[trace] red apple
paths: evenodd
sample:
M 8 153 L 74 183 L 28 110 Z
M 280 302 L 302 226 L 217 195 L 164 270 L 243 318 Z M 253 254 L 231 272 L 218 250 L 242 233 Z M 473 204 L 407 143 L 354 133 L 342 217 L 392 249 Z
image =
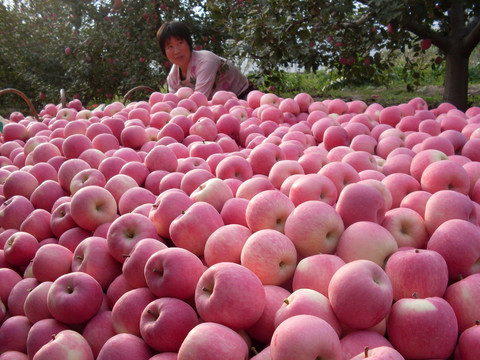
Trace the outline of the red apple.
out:
M 47 300 L 48 309 L 54 318 L 66 324 L 79 324 L 84 323 L 93 317 L 100 308 L 103 300 L 103 292 L 101 286 L 92 276 L 82 272 L 73 272 L 61 276 L 54 281 L 49 290 Z M 72 308 L 77 310 L 72 312 Z
M 338 359 L 342 359 L 342 352 L 339 338 L 334 329 L 324 320 L 316 316 L 310 315 L 296 315 L 285 320 L 276 328 L 270 344 L 272 359 L 276 359 L 280 360 L 287 359 L 311 359 L 315 358 Z
M 458 332 L 457 322 L 454 311 L 447 301 L 439 297 L 430 297 L 425 299 L 407 298 L 401 299 L 395 302 L 392 307 L 388 318 L 387 325 L 388 338 L 397 351 L 401 353 L 403 357 L 410 359 L 419 359 L 423 358 L 434 359 L 446 359 L 453 354 L 457 342 Z
M 148 287 L 152 293 L 159 297 L 171 297 L 185 300 L 194 296 L 197 283 L 200 278 L 205 271 L 205 267 L 202 262 L 197 256 L 185 249 L 172 247 L 160 250 L 151 255 L 145 263 L 144 272 L 144 276 Z
M 297 261 L 297 254 L 295 246 L 289 238 L 281 232 L 271 229 L 263 229 L 255 232 L 246 240 L 241 252 L 241 264 L 255 273 L 264 285 L 281 285 L 288 281 L 293 275 Z
M 140 318 L 140 332 L 143 340 L 148 345 L 158 352 L 177 352 L 182 344 L 185 338 L 192 329 L 199 324 L 199 320 L 195 311 L 190 305 L 183 301 L 178 299 L 168 297 L 164 297 L 155 300 L 148 304 L 143 311 Z
M 198 281 L 195 296 L 195 303 L 197 311 L 202 319 L 206 322 L 212 321 L 221 324 L 225 325 L 233 329 L 244 329 L 250 327 L 259 319 L 263 312 L 265 305 L 265 293 L 263 285 L 257 276 L 250 270 L 238 264 L 226 262 L 222 262 L 213 265 L 206 270 Z
M 115 219 L 110 226 L 107 233 L 107 243 L 110 254 L 116 261 L 122 264 L 135 246 L 139 241 L 146 238 L 150 238 L 160 240 L 155 225 L 151 222 L 149 218 L 143 215 L 135 213 L 127 213 Z
M 333 309 L 338 319 L 346 325 L 355 329 L 367 329 L 379 323 L 387 315 L 390 310 L 393 298 L 393 291 L 391 282 L 382 268 L 375 263 L 369 260 L 355 260 L 341 267 L 332 277 L 328 289 L 328 295 Z
M 392 254 L 385 264 L 385 271 L 392 283 L 394 300 L 396 301 L 402 298 L 411 298 L 415 292 L 417 298 L 438 297 L 443 297 L 448 284 L 448 269 L 446 261 L 440 254 L 435 251 L 423 249 L 405 249 Z
M 242 336 L 230 328 L 221 324 L 213 322 L 203 322 L 196 326 L 188 333 L 180 347 L 178 353 L 178 360 L 223 360 L 227 359 L 236 360 L 243 360 L 248 358 L 249 352 L 248 346 Z

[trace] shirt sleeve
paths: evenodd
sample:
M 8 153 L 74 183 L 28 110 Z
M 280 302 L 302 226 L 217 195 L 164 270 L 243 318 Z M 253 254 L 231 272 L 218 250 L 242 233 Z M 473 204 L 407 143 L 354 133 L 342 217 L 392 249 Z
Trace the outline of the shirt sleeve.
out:
M 211 98 L 212 94 L 217 78 L 217 73 L 220 63 L 220 58 L 213 54 L 206 53 L 205 56 L 199 57 L 195 57 L 192 62 L 192 72 L 196 78 L 195 83 L 195 90 L 200 92 L 207 96 L 207 98 Z

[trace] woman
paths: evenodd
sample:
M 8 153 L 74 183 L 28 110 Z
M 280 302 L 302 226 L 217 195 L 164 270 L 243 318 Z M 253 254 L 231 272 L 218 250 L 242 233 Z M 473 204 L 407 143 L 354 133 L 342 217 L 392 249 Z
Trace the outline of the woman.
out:
M 168 88 L 169 92 L 175 92 L 182 87 L 189 87 L 206 95 L 210 100 L 215 92 L 221 90 L 230 91 L 236 94 L 238 98 L 246 98 L 248 92 L 254 89 L 253 85 L 249 81 L 234 65 L 225 59 L 207 50 L 193 50 L 191 34 L 188 28 L 184 23 L 177 21 L 171 21 L 163 24 L 157 32 L 157 42 L 162 52 L 173 65 L 167 78 Z

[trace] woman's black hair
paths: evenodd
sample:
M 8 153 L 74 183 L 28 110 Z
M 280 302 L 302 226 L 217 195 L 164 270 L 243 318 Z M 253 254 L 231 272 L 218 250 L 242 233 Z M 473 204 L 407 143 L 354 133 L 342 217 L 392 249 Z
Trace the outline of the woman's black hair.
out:
M 157 42 L 164 56 L 166 56 L 165 48 L 165 44 L 167 40 L 173 37 L 185 40 L 192 51 L 193 44 L 190 31 L 188 27 L 182 22 L 178 21 L 168 21 L 163 24 L 159 29 L 156 36 Z

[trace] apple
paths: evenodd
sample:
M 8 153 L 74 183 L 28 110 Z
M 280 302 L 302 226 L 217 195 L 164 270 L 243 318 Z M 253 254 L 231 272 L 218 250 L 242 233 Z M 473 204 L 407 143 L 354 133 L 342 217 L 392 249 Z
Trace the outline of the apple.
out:
M 51 318 L 51 315 L 48 309 L 47 302 L 48 292 L 50 288 L 53 283 L 52 281 L 43 281 L 36 286 L 30 290 L 25 299 L 23 306 L 23 310 L 25 315 L 32 324 L 33 324 L 43 319 Z
M 425 248 L 429 237 L 423 216 L 414 210 L 407 207 L 399 207 L 387 211 L 381 224 L 386 229 L 392 234 L 399 248 L 404 247 Z
M 320 253 L 331 254 L 335 253 L 339 239 L 344 230 L 344 223 L 338 212 L 331 206 L 320 200 L 311 200 L 298 205 L 289 215 L 285 223 L 285 234 L 294 244 L 300 259 L 309 256 Z
M 376 360 L 374 359 L 391 360 L 404 360 L 403 356 L 396 350 L 392 347 L 383 345 L 384 346 L 380 346 L 373 348 L 365 347 L 364 351 L 353 357 L 350 359 L 354 360 L 367 359 L 365 358 Z
M 32 325 L 28 333 L 27 342 L 27 350 L 26 352 L 32 360 L 37 351 L 51 340 L 53 335 L 65 330 L 71 329 L 67 325 L 53 318 L 48 318 L 40 320 Z
M 303 288 L 315 290 L 328 297 L 328 286 L 333 275 L 339 268 L 346 263 L 341 258 L 336 255 L 330 254 L 316 254 L 304 258 L 299 261 L 295 270 L 292 281 L 292 287 L 293 291 Z
M 400 204 L 400 208 L 408 208 L 416 211 L 423 219 L 425 214 L 425 209 L 426 203 L 432 194 L 422 190 L 418 190 L 420 191 L 415 191 L 408 194 L 403 198 Z
M 475 325 L 479 315 L 479 309 L 476 305 L 480 294 L 478 285 L 480 281 L 480 274 L 476 273 L 468 276 L 460 280 L 449 285 L 444 295 L 444 299 L 449 303 L 455 312 L 458 324 L 459 333 L 463 333 L 467 329 Z
M 181 180 L 180 185 L 180 189 L 184 191 L 189 197 L 193 191 L 194 191 L 202 184 L 206 181 L 215 177 L 213 173 L 210 170 L 199 168 L 193 169 L 184 174 Z
M 335 331 L 340 338 L 342 330 L 339 322 L 326 296 L 312 289 L 303 288 L 296 290 L 285 299 L 282 305 L 277 311 L 275 315 L 275 327 L 278 327 L 281 323 L 287 319 L 297 315 L 314 315 L 326 321 Z
M 27 351 L 27 337 L 32 325 L 29 321 L 26 316 L 20 315 L 15 315 L 17 316 L 12 316 L 6 319 L 0 327 L 0 353 L 3 353 L 7 351 L 16 351 L 26 353 Z
M 107 340 L 101 349 L 96 359 L 99 360 L 125 360 L 129 359 L 144 360 L 149 360 L 154 353 L 154 351 L 138 336 L 126 333 L 121 333 L 113 336 Z
M 342 353 L 340 341 L 338 335 L 328 322 L 314 315 L 297 315 L 289 318 L 284 321 L 275 329 L 270 345 L 272 359 L 306 359 L 321 358 L 338 360 L 342 359 Z
M 305 174 L 294 181 L 290 188 L 288 195 L 296 207 L 297 205 L 310 200 L 320 200 L 332 206 L 337 200 L 338 195 L 336 187 L 332 180 L 325 175 L 316 173 L 314 174 Z
M 339 161 L 335 161 L 328 163 L 321 168 L 318 173 L 327 176 L 334 183 L 337 189 L 337 194 L 340 194 L 344 187 L 350 184 L 360 181 L 360 177 L 357 171 L 350 164 Z
M 152 238 L 146 238 L 137 242 L 128 256 L 123 263 L 122 268 L 122 272 L 127 282 L 134 288 L 147 287 L 147 285 L 144 274 L 145 263 L 149 260 L 150 256 L 159 251 L 167 248 L 167 246 L 160 240 Z
M 163 238 L 170 238 L 169 228 L 173 220 L 178 217 L 181 213 L 186 211 L 193 203 L 193 200 L 183 191 L 179 189 L 172 189 L 161 193 L 157 198 L 149 214 L 149 218 L 154 224 L 158 234 Z
M 116 335 L 117 335 L 113 327 L 112 320 L 112 312 L 109 310 L 105 311 L 102 311 L 96 314 L 93 318 L 88 321 L 83 330 L 82 333 L 83 336 L 90 346 L 93 353 L 94 358 L 98 358 L 98 354 L 105 343 L 108 339 Z
M 116 218 L 112 223 L 108 229 L 107 236 L 107 243 L 110 254 L 117 262 L 123 264 L 126 256 L 130 254 L 132 250 L 139 241 L 146 238 L 150 238 L 160 240 L 155 226 L 149 218 L 143 215 L 136 213 L 127 213 Z
M 226 224 L 219 228 L 212 233 L 207 240 L 204 251 L 204 258 L 206 265 L 210 266 L 220 262 L 232 262 L 240 264 L 241 262 L 241 252 L 248 238 L 252 235 L 252 231 L 246 226 L 239 224 Z
M 18 170 L 10 173 L 6 178 L 3 183 L 3 194 L 7 200 L 8 199 L 16 195 L 20 195 L 25 197 L 28 199 L 39 184 L 38 180 L 34 175 L 30 173 L 25 171 Z
M 351 183 L 344 188 L 340 193 L 337 201 L 336 208 L 337 213 L 340 215 L 346 228 L 352 224 L 359 221 L 369 221 L 377 223 L 382 223 L 386 211 L 385 204 L 385 200 L 382 194 L 376 189 L 365 184 Z
M 347 263 L 335 272 L 330 281 L 328 289 L 328 295 L 333 309 L 340 322 L 352 328 L 360 330 L 369 328 L 379 323 L 388 313 L 392 305 L 393 297 L 393 291 L 391 282 L 383 269 L 373 261 L 361 259 Z
M 264 229 L 273 229 L 283 233 L 286 220 L 295 207 L 292 201 L 284 194 L 279 190 L 267 190 L 259 193 L 252 198 L 248 203 L 245 216 L 248 226 L 252 232 Z
M 0 207 L 0 226 L 4 229 L 19 229 L 23 221 L 27 218 L 30 213 L 34 211 L 34 208 L 30 200 L 23 196 L 19 195 L 15 195 L 9 199 L 4 200 Z
M 153 301 L 146 306 L 143 311 L 140 318 L 140 330 L 141 336 L 145 343 L 158 352 L 177 352 L 182 344 L 185 338 L 192 329 L 199 324 L 199 320 L 195 311 L 190 305 L 183 301 L 175 298 L 167 297 L 163 297 Z
M 251 326 L 259 319 L 263 312 L 265 305 L 265 293 L 264 288 L 260 280 L 252 271 L 247 268 L 235 263 L 223 262 L 212 265 L 206 269 L 198 281 L 195 293 L 195 303 L 197 311 L 204 322 L 215 322 L 229 327 L 233 329 L 245 329 Z
M 420 151 L 413 156 L 410 168 L 410 174 L 418 181 L 420 182 L 424 169 L 434 162 L 440 161 L 448 159 L 448 156 L 440 150 L 432 149 L 426 149 Z
M 121 273 L 122 265 L 113 258 L 110 252 L 106 239 L 98 236 L 91 236 L 81 241 L 75 249 L 73 254 L 72 263 L 72 271 L 82 271 L 92 276 L 101 286 L 105 291 L 112 281 Z
M 237 332 L 226 326 L 215 322 L 202 322 L 196 326 L 187 334 L 178 351 L 178 360 L 243 360 L 248 358 L 249 350 L 245 340 Z
M 195 202 L 201 201 L 206 202 L 214 206 L 216 210 L 220 213 L 226 201 L 234 197 L 233 193 L 231 189 L 223 179 L 217 178 L 211 178 L 203 183 L 195 190 L 190 194 L 190 198 Z
M 385 228 L 379 224 L 368 221 L 359 221 L 352 224 L 344 230 L 339 238 L 336 250 L 336 255 L 340 257 L 344 262 L 348 263 L 357 260 L 364 259 L 372 261 L 383 268 L 388 258 L 398 250 L 398 246 L 396 241 L 392 234 Z
M 468 195 L 470 191 L 470 179 L 466 170 L 459 164 L 453 160 L 443 160 L 434 162 L 427 166 L 422 173 L 420 183 L 423 190 L 433 193 L 442 190 L 451 190 L 459 192 L 463 194 Z
M 54 235 L 51 229 L 50 225 L 51 217 L 51 213 L 43 208 L 37 208 L 33 211 L 32 211 L 22 223 L 19 230 L 22 232 L 28 233 L 35 237 L 38 242 L 48 238 L 52 238 Z
M 476 226 L 478 223 L 476 208 L 473 201 L 468 196 L 452 190 L 440 190 L 430 196 L 425 205 L 425 215 L 424 213 L 425 224 L 430 235 L 432 235 L 439 226 L 445 222 L 452 219 L 460 219 L 470 222 Z
M 171 222 L 169 230 L 170 237 L 175 246 L 183 248 L 190 251 L 198 256 L 202 256 L 204 252 L 205 244 L 211 234 L 217 229 L 224 225 L 223 220 L 218 212 L 213 205 L 200 201 L 193 204 Z
M 395 208 L 399 207 L 401 202 L 406 195 L 412 192 L 416 191 L 421 190 L 421 184 L 412 176 L 408 174 L 402 173 L 394 173 L 386 176 L 381 182 L 387 187 L 391 194 L 392 199 L 392 203 L 391 208 Z
M 76 193 L 72 195 L 70 209 L 73 220 L 81 227 L 87 230 L 93 231 L 101 224 L 113 221 L 117 214 L 117 204 L 114 197 L 108 190 L 96 185 L 92 185 L 80 189 Z
M 38 240 L 32 235 L 26 232 L 19 231 L 9 237 L 6 242 L 4 246 L 4 252 L 5 260 L 9 263 L 13 265 L 21 267 L 26 265 L 34 258 L 35 254 L 39 247 Z
M 128 291 L 121 295 L 112 307 L 112 323 L 114 328 L 117 333 L 127 333 L 133 335 L 140 336 L 140 322 L 141 314 L 147 305 L 156 299 L 156 296 L 147 288 L 136 288 Z
M 65 231 L 58 239 L 58 244 L 67 248 L 71 251 L 74 252 L 76 248 L 80 243 L 82 241 L 88 237 L 92 236 L 92 232 L 77 226 L 72 228 Z
M 480 354 L 479 349 L 474 345 L 478 343 L 479 337 L 479 321 L 476 321 L 476 324 L 462 332 L 459 338 L 458 343 L 458 347 L 461 358 L 467 360 L 472 360 L 477 358 Z
M 284 301 L 291 293 L 283 287 L 275 285 L 264 285 L 265 295 L 265 307 L 261 316 L 257 322 L 245 330 L 252 339 L 264 344 L 268 344 L 276 327 L 275 322 L 275 316 L 278 310 L 283 305 Z
M 152 254 L 145 263 L 144 272 L 144 277 L 147 285 L 153 294 L 159 297 L 171 297 L 183 300 L 191 298 L 195 295 L 196 286 L 200 278 L 205 271 L 205 267 L 202 262 L 197 256 L 185 249 L 172 247 L 160 250 Z
M 99 310 L 103 300 L 103 292 L 99 283 L 91 275 L 81 272 L 72 272 L 63 275 L 53 281 L 48 293 L 47 300 L 48 309 L 54 318 L 66 324 L 80 324 L 84 323 L 93 317 Z M 76 308 L 76 312 L 71 310 Z
M 268 175 L 269 180 L 276 189 L 280 189 L 283 182 L 290 176 L 296 174 L 304 174 L 305 172 L 302 166 L 298 161 L 285 159 L 286 160 L 280 160 L 274 163 L 271 168 Z
M 120 198 L 118 202 L 118 206 L 119 214 L 122 215 L 132 212 L 139 206 L 149 204 L 153 205 L 157 197 L 149 190 L 143 187 L 133 187 L 125 191 Z
M 359 354 L 365 354 L 366 348 L 368 348 L 368 354 L 369 358 L 372 354 L 372 350 L 376 348 L 382 347 L 389 347 L 393 349 L 393 346 L 385 337 L 374 331 L 368 330 L 356 330 L 358 331 L 351 332 L 342 337 L 340 340 L 342 346 L 343 358 L 346 359 L 350 359 Z M 394 358 L 390 360 L 401 360 L 401 358 Z
M 79 333 L 73 330 L 64 330 L 56 334 L 52 335 L 52 339 L 46 344 L 41 347 L 35 354 L 35 359 L 38 360 L 58 360 L 72 357 L 76 357 L 88 360 L 93 360 L 94 356 L 89 344 L 85 338 Z
M 150 150 L 145 158 L 144 162 L 150 172 L 157 170 L 165 170 L 170 172 L 175 171 L 178 165 L 178 161 L 175 153 L 171 149 L 164 145 L 157 145 L 151 150 Z
M 24 305 L 26 298 L 31 290 L 32 290 L 39 284 L 38 280 L 32 277 L 25 277 L 15 284 L 11 290 L 9 295 L 7 301 L 6 305 L 10 315 L 15 316 L 19 315 L 26 316 L 24 309 Z
M 54 281 L 61 276 L 70 272 L 73 258 L 73 253 L 70 249 L 58 244 L 45 244 L 38 249 L 33 259 L 32 266 L 32 272 L 36 279 L 41 282 L 50 281 Z
M 447 263 L 443 257 L 436 251 L 424 249 L 404 249 L 395 253 L 390 256 L 385 265 L 385 271 L 391 281 L 393 289 L 393 298 L 396 301 L 402 298 L 411 298 L 414 293 L 417 298 L 438 297 L 443 297 L 448 285 L 449 280 Z
M 393 346 L 404 357 L 410 359 L 446 359 L 453 354 L 457 342 L 458 332 L 457 322 L 454 311 L 447 301 L 439 297 L 429 297 L 424 299 L 416 298 L 404 298 L 397 301 L 392 305 L 390 313 L 388 317 L 387 326 L 388 337 Z
M 255 232 L 247 239 L 241 251 L 241 264 L 255 273 L 260 280 L 265 285 L 281 285 L 288 281 L 293 275 L 297 261 L 297 254 L 295 246 L 287 236 L 277 230 L 269 229 L 263 229 Z

